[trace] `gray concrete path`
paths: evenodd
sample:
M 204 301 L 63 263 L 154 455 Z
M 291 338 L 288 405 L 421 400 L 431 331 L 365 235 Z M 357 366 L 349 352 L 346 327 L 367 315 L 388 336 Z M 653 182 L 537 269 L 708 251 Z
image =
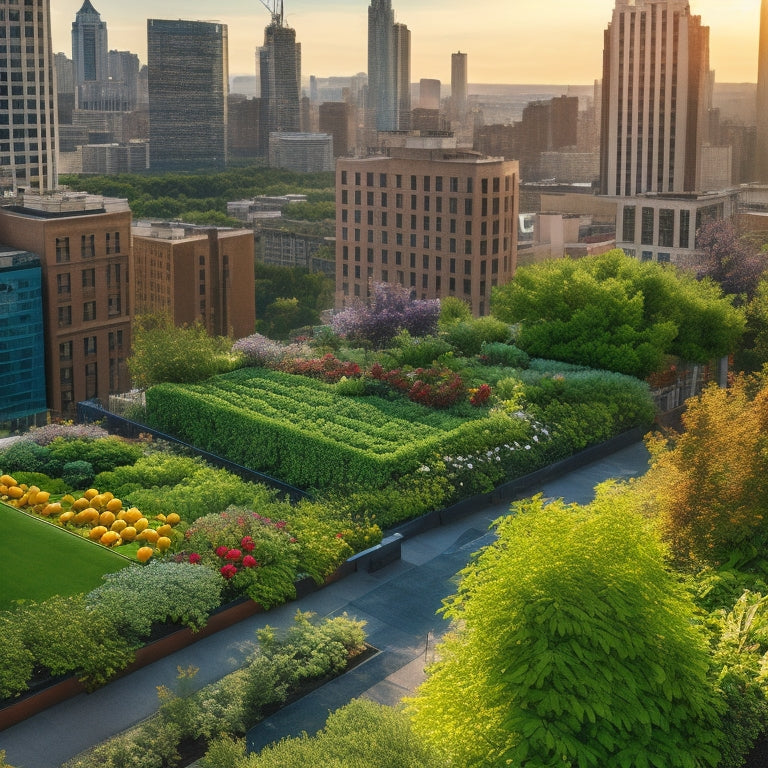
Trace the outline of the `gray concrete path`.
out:
M 469 560 L 473 552 L 493 540 L 488 526 L 509 509 L 508 503 L 482 509 L 449 525 L 425 533 L 403 542 L 402 559 L 374 573 L 357 573 L 301 599 L 246 620 L 94 692 L 74 698 L 0 733 L 0 749 L 6 749 L 6 760 L 17 768 L 55 768 L 87 747 L 125 729 L 152 714 L 157 708 L 157 685 L 174 686 L 178 667 L 198 666 L 197 684 L 201 686 L 220 678 L 241 665 L 255 638 L 255 631 L 267 624 L 280 629 L 290 624 L 297 610 L 311 611 L 322 617 L 344 613 L 367 622 L 368 641 L 381 651 L 348 674 L 325 685 L 252 729 L 247 740 L 255 748 L 286 736 L 315 732 L 322 727 L 329 712 L 360 695 L 387 704 L 397 703 L 423 680 L 424 663 L 430 660 L 434 643 L 448 626 L 437 612 L 444 598 L 455 591 L 455 575 Z M 594 485 L 608 478 L 626 478 L 645 472 L 649 454 L 640 442 L 541 487 L 543 495 L 581 503 L 591 501 Z

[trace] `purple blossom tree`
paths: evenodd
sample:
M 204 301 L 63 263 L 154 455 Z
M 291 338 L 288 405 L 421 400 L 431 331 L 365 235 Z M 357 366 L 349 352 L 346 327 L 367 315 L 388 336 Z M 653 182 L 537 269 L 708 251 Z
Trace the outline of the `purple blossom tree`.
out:
M 334 332 L 351 340 L 368 342 L 377 347 L 385 346 L 398 332 L 404 329 L 414 336 L 426 336 L 436 332 L 440 311 L 440 300 L 417 300 L 412 298 L 409 290 L 402 285 L 378 282 L 373 284 L 373 293 L 368 304 L 360 302 L 335 315 L 331 322 L 331 326 Z

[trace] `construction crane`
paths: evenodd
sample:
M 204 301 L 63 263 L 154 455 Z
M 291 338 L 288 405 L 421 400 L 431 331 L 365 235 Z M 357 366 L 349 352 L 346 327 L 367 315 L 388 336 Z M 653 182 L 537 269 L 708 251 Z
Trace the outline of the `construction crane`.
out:
M 262 4 L 271 14 L 273 23 L 278 26 L 282 27 L 284 18 L 283 4 L 283 0 L 272 0 L 271 3 L 266 0 L 260 0 Z

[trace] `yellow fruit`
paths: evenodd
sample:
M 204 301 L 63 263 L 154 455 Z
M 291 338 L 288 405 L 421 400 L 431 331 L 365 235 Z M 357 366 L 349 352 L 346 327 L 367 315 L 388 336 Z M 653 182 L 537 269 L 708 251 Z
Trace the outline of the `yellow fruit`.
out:
M 89 538 L 93 540 L 97 540 L 101 539 L 103 535 L 107 533 L 107 528 L 102 525 L 93 527 L 88 534 Z
M 74 503 L 75 499 L 71 494 L 64 494 L 66 495 L 62 496 L 60 500 L 62 504 L 67 504 L 71 505 Z
M 156 529 L 159 536 L 164 537 L 168 537 L 172 530 L 172 526 L 168 524 L 163 524 L 165 525 L 160 526 Z
M 0 496 L 7 496 L 8 486 L 4 484 L 0 484 Z
M 90 499 L 90 506 L 97 509 L 101 509 L 105 506 L 106 502 L 102 494 L 98 494 Z
M 16 506 L 19 507 L 23 507 L 27 505 L 28 499 L 28 492 L 24 492 L 22 496 L 17 501 Z
M 123 509 L 121 509 L 117 512 L 116 516 L 118 520 L 124 520 L 127 513 L 127 510 Z
M 106 510 L 99 515 L 99 522 L 103 525 L 109 527 L 115 522 L 116 518 L 114 513 L 110 511 Z
M 85 497 L 90 500 L 99 494 L 98 490 L 92 488 L 87 490 L 84 494 Z
M 73 520 L 75 516 L 75 512 L 71 510 L 64 512 L 59 516 L 59 521 L 63 524 L 67 523 Z
M 170 548 L 171 544 L 171 539 L 165 536 L 160 536 L 157 540 L 156 545 L 157 549 L 162 552 Z
M 111 524 L 110 529 L 119 533 L 127 527 L 126 521 L 121 519 L 117 519 Z
M 62 513 L 62 505 L 58 502 L 46 504 L 41 510 L 40 514 L 47 516 L 54 515 Z
M 137 532 L 135 528 L 131 526 L 127 526 L 121 530 L 121 536 L 124 541 L 133 541 L 137 536 Z
M 141 517 L 135 521 L 134 526 L 138 532 L 143 531 L 148 528 L 148 521 L 145 517 Z
M 0 477 L 0 483 L 4 485 L 9 487 L 18 485 L 17 484 L 16 480 L 10 475 L 5 474 Z
M 180 522 L 181 518 L 176 512 L 168 514 L 166 518 L 166 522 L 172 526 L 176 525 Z
M 18 485 L 8 486 L 8 490 L 7 494 L 10 498 L 15 499 L 19 499 L 24 496 L 24 491 Z
M 117 542 L 119 538 L 119 534 L 114 531 L 107 531 L 100 537 L 100 543 L 106 546 L 112 546 Z
M 141 512 L 137 508 L 133 507 L 128 509 L 123 519 L 127 521 L 129 525 L 135 524 L 142 516 Z
M 37 498 L 37 494 L 40 493 L 40 489 L 35 485 L 29 487 L 27 494 L 27 502 L 31 507 L 38 503 Z
M 120 511 L 122 507 L 122 500 L 115 498 L 111 498 L 107 503 L 107 510 L 116 513 Z
M 153 553 L 153 548 L 146 546 L 139 548 L 136 554 L 137 561 L 144 563 L 148 561 L 152 557 Z
M 100 495 L 102 495 L 105 501 L 105 503 L 107 503 L 115 498 L 113 493 L 109 491 L 105 492 L 104 492 Z
M 154 519 L 164 522 L 166 521 L 166 517 L 163 513 L 156 515 Z
M 74 518 L 73 522 L 78 525 L 91 524 L 95 524 L 99 519 L 99 512 L 95 509 L 89 507 L 77 513 Z
M 89 499 L 85 497 L 81 497 L 74 501 L 71 506 L 73 510 L 77 511 L 81 511 L 89 507 Z
M 38 491 L 36 494 L 34 503 L 31 499 L 27 503 L 34 504 L 45 504 L 49 501 L 50 497 L 50 493 L 45 491 Z M 32 489 L 30 489 L 30 497 L 31 493 Z
M 154 529 L 146 528 L 137 535 L 137 539 L 149 542 L 150 543 L 156 543 L 159 538 L 159 534 Z

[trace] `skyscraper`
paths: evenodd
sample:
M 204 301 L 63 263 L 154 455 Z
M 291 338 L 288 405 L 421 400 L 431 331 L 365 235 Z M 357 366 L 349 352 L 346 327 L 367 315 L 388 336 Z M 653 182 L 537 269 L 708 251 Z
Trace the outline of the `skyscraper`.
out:
M 85 0 L 72 25 L 72 56 L 74 64 L 75 82 L 79 86 L 86 82 L 95 81 L 104 81 L 108 79 L 108 53 L 107 26 L 89 0 Z
M 372 0 L 368 10 L 368 53 L 369 113 L 372 125 L 376 130 L 389 131 L 398 129 L 397 109 L 394 34 L 394 12 L 391 5 L 391 0 Z
M 764 183 L 768 183 L 768 0 L 762 0 L 760 29 L 757 99 L 757 179 Z
M 709 101 L 709 27 L 702 27 L 700 17 L 691 15 L 688 0 L 616 0 L 613 16 L 604 34 L 601 134 L 601 193 L 609 195 L 632 195 L 646 193 L 690 192 L 700 190 L 700 149 L 705 142 Z
M 0 96 L 3 106 L 0 110 L 0 188 L 13 188 L 24 187 L 42 191 L 55 189 L 57 185 L 56 154 L 57 126 L 54 59 L 52 51 L 49 0 L 27 0 L 22 7 L 14 0 L 0 0 L 0 37 L 11 46 L 11 56 L 7 59 L 3 56 L 0 72 L 4 89 Z M 13 90 L 9 95 L 9 82 Z M 24 98 L 20 96 L 22 87 Z
M 220 168 L 225 165 L 227 156 L 228 30 L 226 25 L 197 21 L 148 19 L 149 110 L 150 114 L 150 165 L 152 169 L 189 170 L 200 168 Z
M 411 124 L 410 66 L 411 42 L 411 32 L 405 24 L 395 23 L 393 31 L 394 54 L 395 68 L 395 92 L 397 116 L 397 130 L 410 130 Z
M 299 132 L 301 127 L 301 44 L 297 43 L 295 30 L 285 25 L 282 10 L 273 13 L 270 25 L 265 29 L 264 44 L 259 52 L 262 116 L 262 154 L 266 156 L 269 150 L 269 133 L 274 132 Z
M 453 115 L 457 120 L 462 121 L 466 118 L 468 98 L 467 61 L 467 54 L 462 52 L 452 53 L 451 62 L 451 95 L 453 111 Z

